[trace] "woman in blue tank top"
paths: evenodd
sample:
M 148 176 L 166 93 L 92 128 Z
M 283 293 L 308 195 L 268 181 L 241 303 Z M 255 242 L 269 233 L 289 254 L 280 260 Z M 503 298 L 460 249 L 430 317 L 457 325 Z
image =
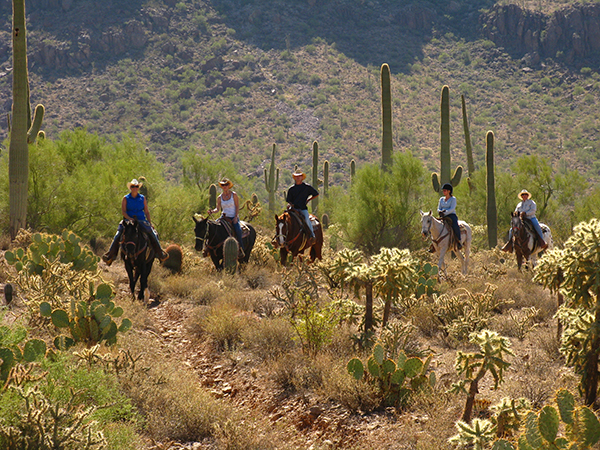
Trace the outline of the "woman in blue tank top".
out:
M 161 247 L 158 239 L 158 235 L 151 223 L 146 197 L 138 192 L 142 184 L 136 179 L 126 184 L 129 190 L 130 188 L 130 193 L 124 196 L 122 202 L 121 209 L 124 220 L 133 220 L 135 217 L 144 230 L 150 238 L 151 243 L 158 257 L 161 262 L 165 261 L 169 256 Z M 119 245 L 123 230 L 123 221 L 121 221 L 108 252 L 101 257 L 107 265 L 111 265 L 118 253 Z

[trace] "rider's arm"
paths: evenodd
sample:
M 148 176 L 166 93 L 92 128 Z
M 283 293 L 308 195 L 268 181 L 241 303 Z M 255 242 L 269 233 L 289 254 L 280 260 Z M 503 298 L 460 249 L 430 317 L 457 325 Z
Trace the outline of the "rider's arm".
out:
M 456 206 L 457 202 L 456 201 L 456 197 L 450 197 L 450 199 L 446 202 L 445 215 L 456 214 Z
M 151 226 L 151 221 L 149 213 L 149 210 L 146 197 L 144 197 L 144 211 L 147 223 L 148 222 Z
M 123 197 L 122 202 L 121 208 L 122 210 L 122 215 L 125 219 L 129 220 L 133 220 L 127 213 L 127 201 L 126 197 Z
M 534 201 L 530 199 L 529 198 L 526 202 L 522 202 L 521 211 L 525 213 L 526 217 L 530 219 L 533 217 L 535 217 L 536 213 L 537 207 Z
M 442 205 L 444 197 L 439 198 L 438 207 L 437 209 L 438 213 L 442 213 L 443 211 L 445 214 L 445 211 Z

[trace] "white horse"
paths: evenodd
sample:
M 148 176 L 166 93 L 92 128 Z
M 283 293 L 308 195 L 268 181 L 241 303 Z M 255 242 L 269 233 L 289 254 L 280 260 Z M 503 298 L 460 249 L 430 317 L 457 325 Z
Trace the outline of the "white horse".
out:
M 452 228 L 447 225 L 444 221 L 433 217 L 432 212 L 424 213 L 420 210 L 423 237 L 425 238 L 431 235 L 433 245 L 435 249 L 435 254 L 440 256 L 438 266 L 440 273 L 444 268 L 445 264 L 444 260 L 448 250 L 454 251 L 455 254 L 459 256 L 462 262 L 462 273 L 467 275 L 471 243 L 472 239 L 472 231 L 470 226 L 464 221 L 458 221 L 461 232 L 461 242 L 464 255 L 454 245 L 450 249 L 450 238 L 453 232 Z

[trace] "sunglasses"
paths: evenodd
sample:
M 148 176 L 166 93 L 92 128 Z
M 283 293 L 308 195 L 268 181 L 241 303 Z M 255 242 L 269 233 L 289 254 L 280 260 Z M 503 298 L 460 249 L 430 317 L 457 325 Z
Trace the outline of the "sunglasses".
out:
M 130 188 L 139 188 L 139 185 L 131 185 Z

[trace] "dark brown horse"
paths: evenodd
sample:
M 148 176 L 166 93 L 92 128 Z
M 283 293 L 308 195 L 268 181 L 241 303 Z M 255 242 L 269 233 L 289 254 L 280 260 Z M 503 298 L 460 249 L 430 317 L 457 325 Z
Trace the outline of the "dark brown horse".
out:
M 133 296 L 135 296 L 135 286 L 139 278 L 140 281 L 140 289 L 137 298 L 140 300 L 145 300 L 145 294 L 148 284 L 148 277 L 151 272 L 154 260 L 156 256 L 148 237 L 136 219 L 132 221 L 123 221 L 124 228 L 121 249 L 121 253 L 129 279 L 130 290 Z
M 532 267 L 535 267 L 537 260 L 537 254 L 543 251 L 538 235 L 530 221 L 524 217 L 524 213 L 511 212 L 511 230 L 514 249 L 517 261 L 518 268 L 520 271 L 524 260 L 527 264 L 530 260 Z M 544 239 L 547 244 L 549 249 L 553 248 L 553 243 L 550 229 L 547 225 L 540 223 Z
M 318 258 L 322 259 L 323 234 L 321 225 L 315 217 L 311 216 L 313 218 L 315 239 L 309 242 L 309 233 L 304 222 L 303 216 L 295 210 L 291 210 L 285 212 L 279 216 L 275 215 L 276 221 L 276 234 L 272 242 L 273 247 L 280 249 L 280 262 L 285 266 L 287 262 L 288 253 L 292 254 L 292 261 L 298 255 L 303 256 L 305 250 L 310 249 L 311 262 Z

